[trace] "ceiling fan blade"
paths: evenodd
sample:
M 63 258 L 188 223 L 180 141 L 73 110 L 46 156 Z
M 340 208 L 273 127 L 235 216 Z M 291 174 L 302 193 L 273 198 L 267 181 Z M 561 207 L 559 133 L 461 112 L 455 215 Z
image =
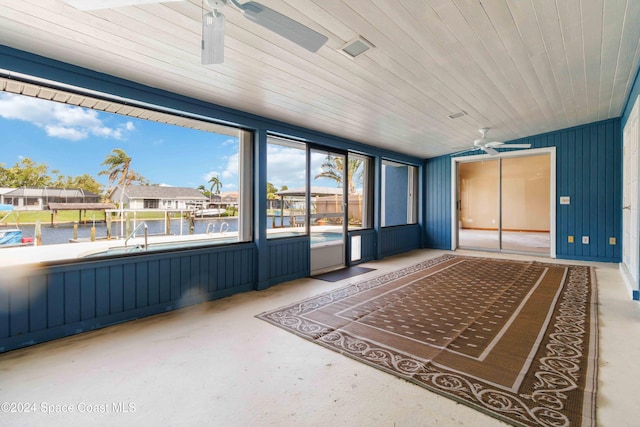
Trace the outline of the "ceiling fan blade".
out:
M 480 147 L 470 147 L 472 148 L 468 148 L 461 151 L 455 152 L 450 154 L 450 156 L 454 156 L 469 152 L 474 151 L 476 151 L 480 149 Z
M 481 148 L 488 154 L 492 156 L 494 156 L 498 154 L 498 152 L 494 149 L 490 147 L 486 146 L 485 146 Z
M 108 9 L 136 5 L 155 3 L 165 3 L 177 1 L 183 1 L 181 0 L 64 0 L 64 2 L 79 10 L 89 10 Z
M 503 148 L 522 148 L 522 149 L 531 147 L 531 144 L 505 144 Z
M 493 141 L 486 143 L 485 146 L 494 148 L 503 146 L 504 144 L 504 142 L 496 141 Z
M 202 65 L 219 64 L 224 62 L 224 42 L 225 20 L 224 15 L 216 10 L 203 14 L 202 23 L 201 60 Z
M 242 10 L 244 15 L 249 19 L 312 52 L 315 52 L 328 41 L 328 37 L 315 31 L 308 27 L 284 15 L 257 2 L 252 1 L 242 4 L 233 1 L 234 4 Z

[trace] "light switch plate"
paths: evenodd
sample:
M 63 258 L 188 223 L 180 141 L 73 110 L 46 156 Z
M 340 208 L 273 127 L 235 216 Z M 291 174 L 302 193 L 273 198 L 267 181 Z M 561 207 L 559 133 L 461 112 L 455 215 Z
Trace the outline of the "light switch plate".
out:
M 589 236 L 582 236 L 582 243 L 585 244 L 589 244 Z

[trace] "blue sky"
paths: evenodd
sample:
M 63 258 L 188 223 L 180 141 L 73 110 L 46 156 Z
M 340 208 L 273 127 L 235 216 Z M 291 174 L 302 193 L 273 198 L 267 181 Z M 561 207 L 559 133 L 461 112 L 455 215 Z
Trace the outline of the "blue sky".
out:
M 86 173 L 92 175 L 107 188 L 107 176 L 97 174 L 105 168 L 101 164 L 114 148 L 123 149 L 132 159 L 131 167 L 154 184 L 197 188 L 200 184 L 209 189 L 208 179 L 217 175 L 223 185 L 221 192 L 238 191 L 238 140 L 233 137 L 78 107 L 21 95 L 0 92 L 0 162 L 7 168 L 27 157 L 36 163 L 45 163 L 49 168 L 49 175 L 53 177 L 52 170 L 57 170 L 63 175 L 78 176 Z M 305 151 L 270 144 L 268 152 L 268 179 L 279 189 L 284 185 L 293 188 L 305 186 Z M 320 173 L 325 155 L 316 152 L 311 159 L 315 169 L 310 172 L 312 177 Z M 336 187 L 336 182 L 324 179 L 314 180 L 313 185 Z
M 0 162 L 9 167 L 26 157 L 37 163 L 48 164 L 50 174 L 56 168 L 61 174 L 75 176 L 87 173 L 106 185 L 106 176 L 98 176 L 98 172 L 105 168 L 100 165 L 113 148 L 121 148 L 133 159 L 131 167 L 154 184 L 188 187 L 208 186 L 207 181 L 212 176 L 218 176 L 223 184 L 222 191 L 237 191 L 237 139 L 232 137 L 77 107 L 20 95 L 0 92 Z

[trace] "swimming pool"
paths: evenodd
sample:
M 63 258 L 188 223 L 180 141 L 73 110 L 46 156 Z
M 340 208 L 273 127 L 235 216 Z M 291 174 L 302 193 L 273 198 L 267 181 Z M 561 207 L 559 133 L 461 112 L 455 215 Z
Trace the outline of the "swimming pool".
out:
M 205 240 L 193 240 L 169 242 L 150 243 L 146 249 L 140 244 L 134 244 L 127 246 L 121 246 L 113 247 L 95 252 L 88 253 L 82 256 L 85 258 L 123 255 L 128 254 L 143 253 L 179 249 L 186 249 L 233 243 L 239 242 L 237 236 L 225 239 Z
M 238 242 L 237 236 L 233 236 L 228 238 L 189 240 L 184 240 L 172 242 L 166 242 L 150 243 L 145 251 L 144 245 L 138 244 L 132 244 L 128 246 L 118 246 L 109 248 L 105 250 L 99 250 L 95 252 L 86 253 L 81 256 L 85 258 L 96 257 L 111 256 L 168 250 L 196 248 L 200 247 L 233 243 Z M 343 237 L 343 233 L 331 232 L 312 232 L 310 236 L 310 242 L 311 246 L 322 245 L 336 243 L 342 243 Z M 300 234 L 292 233 L 279 233 L 277 237 L 292 237 L 301 236 Z
M 343 238 L 343 234 L 334 232 L 312 232 L 310 236 L 311 245 L 314 245 L 323 243 L 336 242 L 342 242 Z
M 325 231 L 320 232 L 311 232 L 310 237 L 309 235 L 311 245 L 332 242 L 338 242 L 343 240 L 343 235 L 341 232 Z M 270 234 L 268 234 L 268 238 L 273 239 L 281 238 L 300 237 L 305 237 L 305 234 L 287 231 L 285 232 L 281 232 Z

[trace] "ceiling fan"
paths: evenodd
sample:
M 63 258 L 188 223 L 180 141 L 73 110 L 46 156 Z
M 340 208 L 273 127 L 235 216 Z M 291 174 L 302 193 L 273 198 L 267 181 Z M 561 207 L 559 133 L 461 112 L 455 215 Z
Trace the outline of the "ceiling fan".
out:
M 459 152 L 454 153 L 453 155 L 461 154 L 467 152 L 481 150 L 490 155 L 494 156 L 498 154 L 496 148 L 523 149 L 527 149 L 531 147 L 531 144 L 505 144 L 504 142 L 496 141 L 486 137 L 486 135 L 490 128 L 480 128 L 479 131 L 482 137 L 473 141 L 473 146 Z
M 201 0 L 213 10 L 203 15 L 202 22 L 201 61 L 204 65 L 223 63 L 224 58 L 224 36 L 225 16 L 219 11 L 230 2 L 241 11 L 246 18 L 272 31 L 310 51 L 315 52 L 328 41 L 328 37 L 266 6 L 254 1 L 242 3 L 236 0 Z M 92 10 L 153 3 L 165 3 L 185 0 L 63 0 L 68 4 L 80 10 Z

